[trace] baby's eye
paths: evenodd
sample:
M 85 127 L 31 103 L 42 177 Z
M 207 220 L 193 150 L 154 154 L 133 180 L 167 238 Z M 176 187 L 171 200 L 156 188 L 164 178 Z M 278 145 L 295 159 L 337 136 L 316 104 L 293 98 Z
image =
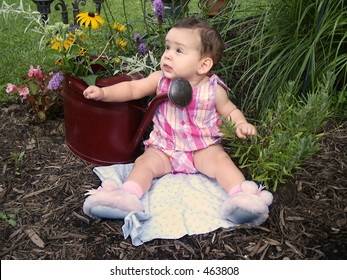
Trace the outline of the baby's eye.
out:
M 168 46 L 167 44 L 165 47 L 166 50 L 169 50 L 170 48 L 169 44 Z
M 183 50 L 179 48 L 175 51 L 178 53 L 183 53 Z

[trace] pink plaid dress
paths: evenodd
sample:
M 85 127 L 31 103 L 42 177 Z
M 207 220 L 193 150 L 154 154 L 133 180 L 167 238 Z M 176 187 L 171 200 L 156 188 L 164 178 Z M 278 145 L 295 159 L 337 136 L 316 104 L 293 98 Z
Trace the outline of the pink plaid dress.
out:
M 215 98 L 218 84 L 227 89 L 227 87 L 216 74 L 212 74 L 207 82 L 200 86 L 193 89 L 193 96 L 192 101 L 188 107 L 184 108 L 178 108 L 169 101 L 163 102 L 158 108 L 153 118 L 154 127 L 148 139 L 144 143 L 146 147 L 154 147 L 162 151 L 169 156 L 172 165 L 173 173 L 198 173 L 194 166 L 194 151 L 206 148 L 221 141 L 221 134 L 218 127 L 221 121 L 215 107 Z M 166 94 L 171 84 L 171 80 L 163 76 L 158 85 L 157 94 Z

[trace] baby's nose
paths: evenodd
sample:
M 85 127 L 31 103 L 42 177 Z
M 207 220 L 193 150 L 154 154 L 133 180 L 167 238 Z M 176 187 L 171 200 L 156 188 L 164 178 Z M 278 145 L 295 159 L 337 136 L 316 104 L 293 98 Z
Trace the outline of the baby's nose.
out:
M 165 55 L 164 55 L 166 59 L 171 60 L 172 56 L 170 52 L 170 51 L 167 50 L 165 53 Z

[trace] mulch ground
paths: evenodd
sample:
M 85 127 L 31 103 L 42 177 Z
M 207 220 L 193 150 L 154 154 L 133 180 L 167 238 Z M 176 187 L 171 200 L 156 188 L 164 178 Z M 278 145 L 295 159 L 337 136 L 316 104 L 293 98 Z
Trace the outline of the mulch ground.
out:
M 0 258 L 4 260 L 19 259 L 202 259 L 347 259 L 347 159 L 346 155 L 347 133 L 347 122 L 342 125 L 331 124 L 325 129 L 330 132 L 321 140 L 321 151 L 307 160 L 299 171 L 285 185 L 280 185 L 274 195 L 274 202 L 271 207 L 269 219 L 262 225 L 256 228 L 241 227 L 230 229 L 220 229 L 204 235 L 186 236 L 177 240 L 154 240 L 135 248 L 128 237 L 125 241 L 122 232 L 122 221 L 97 221 L 85 216 L 82 211 L 85 189 L 99 186 L 99 180 L 92 170 L 92 165 L 79 159 L 69 152 L 64 142 L 64 119 L 60 116 L 41 124 L 37 123 L 22 104 L 10 104 L 0 109 L 0 211 L 10 214 L 16 213 L 17 226 L 11 226 L 4 219 L 0 220 Z M 24 151 L 24 159 L 15 164 L 14 156 Z

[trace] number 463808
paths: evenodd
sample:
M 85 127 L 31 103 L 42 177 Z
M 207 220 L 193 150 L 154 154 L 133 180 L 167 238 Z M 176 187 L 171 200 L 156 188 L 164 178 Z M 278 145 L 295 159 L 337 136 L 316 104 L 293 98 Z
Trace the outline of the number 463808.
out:
M 209 275 L 239 275 L 239 267 L 206 267 L 203 271 L 204 274 Z

